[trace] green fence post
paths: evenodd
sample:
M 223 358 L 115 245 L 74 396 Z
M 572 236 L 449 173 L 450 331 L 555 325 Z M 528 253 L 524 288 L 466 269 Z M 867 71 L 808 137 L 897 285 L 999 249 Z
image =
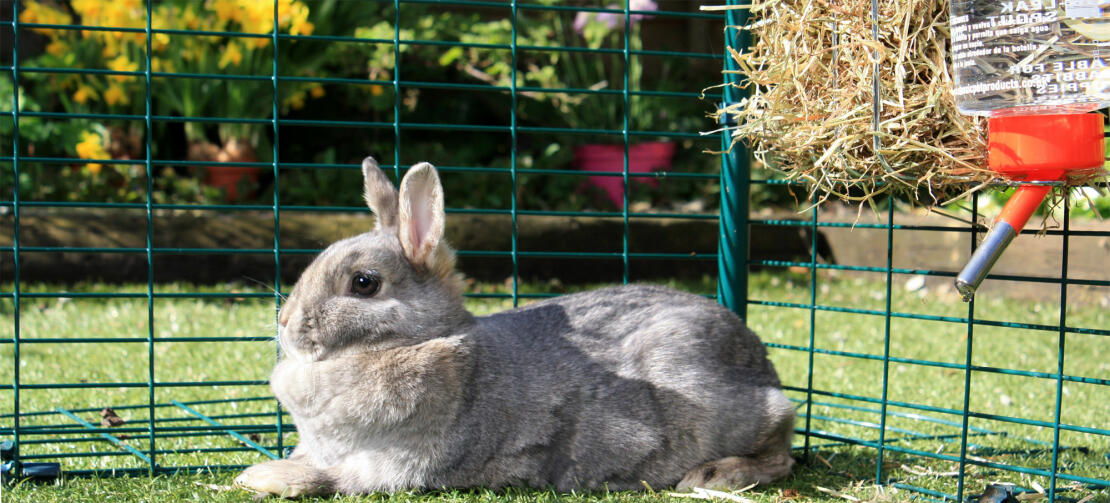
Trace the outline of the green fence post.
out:
M 749 210 L 750 172 L 749 152 L 741 142 L 733 145 L 730 130 L 722 131 L 721 199 L 720 206 L 718 260 L 718 301 L 733 311 L 742 319 L 746 319 L 748 282 L 749 230 L 748 214 Z M 750 36 L 747 31 L 741 29 L 748 16 L 747 9 L 729 9 L 725 15 L 725 45 L 741 49 L 748 45 Z M 738 87 L 741 77 L 734 72 L 739 68 L 727 54 L 724 61 L 724 79 L 723 98 L 725 106 L 736 102 L 746 96 L 746 91 Z M 727 0 L 729 6 L 740 6 L 739 0 Z M 727 116 L 721 118 L 727 123 Z
M 149 472 L 150 476 L 154 475 L 158 469 L 156 440 L 157 434 L 156 413 L 155 409 L 157 385 L 155 357 L 156 352 L 154 272 L 153 258 L 154 254 L 153 198 L 154 186 L 153 182 L 152 153 L 153 132 L 152 125 L 152 74 L 151 70 L 152 60 L 152 0 L 145 0 L 145 13 L 144 89 L 145 106 L 144 110 L 145 152 L 144 164 L 146 183 L 145 211 L 146 217 L 146 247 L 145 251 L 147 270 L 147 303 L 148 339 L 147 343 L 148 359 L 148 410 Z
M 281 283 L 280 228 L 280 189 L 279 148 L 280 142 L 279 111 L 280 95 L 278 66 L 279 16 L 279 0 L 273 0 L 273 24 L 271 37 L 272 49 L 272 101 L 271 105 L 273 138 L 272 147 L 273 196 L 272 203 L 274 222 L 273 256 L 275 265 L 273 286 L 275 306 L 274 320 L 275 350 L 275 364 L 280 355 L 280 344 L 276 342 L 279 334 L 280 320 L 280 310 L 282 306 Z M 283 414 L 281 404 L 276 402 L 275 413 L 275 421 L 277 438 L 276 449 L 279 457 L 285 458 Z
M 12 376 L 13 382 L 12 427 L 13 453 L 11 473 L 14 477 L 20 477 L 22 473 L 20 458 L 20 372 L 21 350 L 20 317 L 21 298 L 20 257 L 20 215 L 21 205 L 19 184 L 20 176 L 20 150 L 19 67 L 19 2 L 12 2 L 12 35 L 13 39 L 11 76 L 13 89 L 12 98 L 13 137 L 12 142 L 12 155 L 13 185 L 12 189 L 13 231 L 12 239 L 13 243 L 13 362 Z
M 965 355 L 965 359 L 963 367 L 964 377 L 962 408 L 961 413 L 962 421 L 960 437 L 960 450 L 958 466 L 957 493 L 957 501 L 964 501 L 965 487 L 965 477 L 969 454 L 968 435 L 970 419 L 970 410 L 974 340 L 975 314 L 975 302 L 974 297 L 968 304 L 968 308 Z M 971 206 L 971 221 L 979 222 L 979 193 L 972 195 Z M 977 241 L 978 226 L 973 222 L 970 226 L 970 249 L 969 254 L 974 253 Z
M 510 98 L 510 133 L 511 139 L 510 164 L 511 192 L 510 196 L 511 236 L 512 285 L 511 295 L 513 308 L 518 307 L 520 302 L 519 245 L 519 202 L 517 196 L 519 187 L 518 172 L 518 120 L 517 116 L 518 100 L 517 80 L 518 52 L 518 6 L 516 0 L 511 0 L 511 42 L 510 49 L 511 53 Z
M 1053 422 L 1052 456 L 1050 474 L 1050 482 L 1048 490 L 1048 501 L 1056 501 L 1060 468 L 1060 435 L 1064 388 L 1065 354 L 1066 342 L 1069 255 L 1070 215 L 1071 201 L 1066 191 L 1063 198 L 1063 233 L 1062 237 L 1060 285 L 1058 349 Z

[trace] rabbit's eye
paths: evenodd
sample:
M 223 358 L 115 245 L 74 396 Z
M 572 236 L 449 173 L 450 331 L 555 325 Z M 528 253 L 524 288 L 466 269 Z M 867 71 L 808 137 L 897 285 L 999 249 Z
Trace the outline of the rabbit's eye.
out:
M 376 274 L 360 273 L 356 273 L 351 282 L 351 292 L 355 295 L 363 297 L 369 297 L 374 295 L 380 289 L 380 279 Z

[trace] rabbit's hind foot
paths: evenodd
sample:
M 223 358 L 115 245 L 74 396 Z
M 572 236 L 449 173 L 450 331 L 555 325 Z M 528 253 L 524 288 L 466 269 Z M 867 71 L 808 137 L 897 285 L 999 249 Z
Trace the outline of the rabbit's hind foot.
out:
M 728 457 L 704 463 L 690 470 L 675 488 L 679 490 L 687 490 L 695 488 L 716 489 L 738 489 L 757 484 L 767 484 L 783 478 L 790 473 L 794 461 L 788 452 L 780 454 L 756 457 Z
M 334 484 L 325 473 L 313 467 L 292 460 L 282 459 L 254 465 L 243 471 L 234 481 L 236 486 L 252 491 L 262 496 L 274 495 L 285 498 L 296 498 L 304 496 L 331 494 L 335 492 Z

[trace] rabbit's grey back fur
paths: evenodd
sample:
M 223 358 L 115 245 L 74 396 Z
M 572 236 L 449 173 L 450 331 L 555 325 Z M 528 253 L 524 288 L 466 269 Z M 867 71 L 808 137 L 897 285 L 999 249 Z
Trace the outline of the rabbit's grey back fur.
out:
M 364 162 L 367 201 L 378 216 L 378 229 L 331 245 L 306 269 L 279 314 L 279 337 L 283 354 L 271 377 L 271 387 L 298 427 L 299 443 L 291 457 L 252 466 L 235 479 L 237 484 L 256 491 L 289 496 L 414 488 L 531 486 L 561 489 L 638 489 L 644 487 L 737 486 L 770 482 L 788 474 L 794 413 L 761 342 L 732 312 L 703 297 L 656 286 L 630 285 L 564 296 L 476 319 L 464 307 L 452 249 L 441 241 L 445 217 L 438 176 L 430 164 L 415 165 L 404 178 L 399 195 L 372 160 Z
M 703 462 L 734 455 L 755 456 L 782 446 L 762 445 L 765 426 L 793 413 L 790 404 L 780 395 L 778 379 L 759 340 L 732 313 L 706 298 L 658 286 L 630 285 L 549 299 L 519 309 L 477 319 L 472 338 L 474 371 L 464 388 L 472 390 L 463 412 L 450 429 L 457 432 L 447 450 L 443 469 L 434 473 L 431 486 L 526 485 L 537 487 L 552 485 L 562 490 L 581 488 L 639 489 L 644 481 L 655 487 L 673 486 L 691 468 Z

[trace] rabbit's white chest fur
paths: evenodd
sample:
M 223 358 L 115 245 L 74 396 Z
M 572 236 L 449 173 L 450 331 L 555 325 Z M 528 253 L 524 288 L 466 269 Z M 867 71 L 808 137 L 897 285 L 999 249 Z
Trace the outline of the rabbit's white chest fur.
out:
M 297 453 L 304 452 L 318 467 L 334 469 L 365 487 L 410 487 L 420 485 L 436 459 L 440 457 L 442 433 L 448 422 L 455 414 L 467 352 L 460 336 L 433 340 L 417 345 L 315 361 L 286 358 L 275 367 L 271 380 L 275 395 L 292 414 L 300 438 Z

